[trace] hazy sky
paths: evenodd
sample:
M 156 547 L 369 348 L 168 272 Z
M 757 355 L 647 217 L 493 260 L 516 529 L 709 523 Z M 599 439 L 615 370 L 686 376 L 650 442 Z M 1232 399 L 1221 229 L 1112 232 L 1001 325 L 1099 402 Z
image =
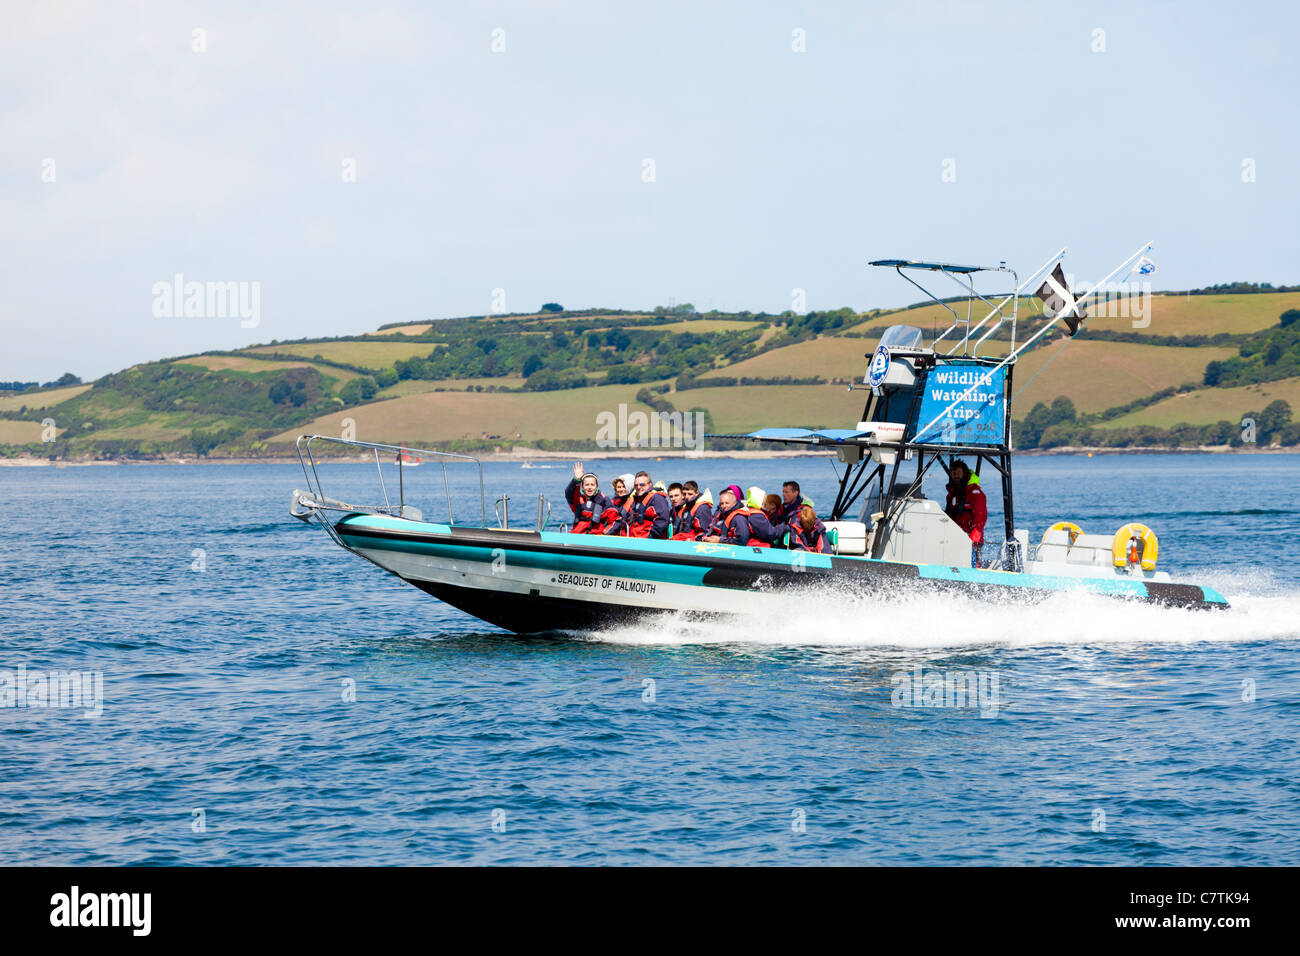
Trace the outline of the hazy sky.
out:
M 1297 7 L 1294 3 L 629 3 L 17 3 L 5 0 L 0 60 L 0 379 L 47 380 L 68 369 L 89 379 L 141 360 L 279 339 L 364 332 L 386 322 L 486 313 L 498 288 L 512 312 L 555 300 L 569 307 L 644 307 L 689 300 L 699 308 L 783 311 L 802 288 L 809 309 L 899 305 L 919 297 L 891 272 L 866 267 L 872 257 L 921 257 L 1009 264 L 1027 273 L 1065 244 L 1067 270 L 1093 280 L 1148 239 L 1156 242 L 1157 290 L 1236 280 L 1300 283 Z M 237 317 L 157 318 L 152 287 L 180 273 L 187 281 L 260 283 L 260 325 L 243 329 Z

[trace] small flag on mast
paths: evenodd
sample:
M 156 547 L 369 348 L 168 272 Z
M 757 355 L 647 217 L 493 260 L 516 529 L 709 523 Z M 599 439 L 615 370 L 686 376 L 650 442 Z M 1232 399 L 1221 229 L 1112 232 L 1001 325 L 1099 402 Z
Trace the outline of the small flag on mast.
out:
M 1069 291 L 1062 267 L 1059 262 L 1053 271 L 1035 294 L 1043 303 L 1044 313 L 1048 318 L 1054 318 L 1064 312 L 1071 310 L 1063 319 L 1069 330 L 1069 334 L 1072 338 L 1077 332 L 1080 325 L 1087 317 L 1086 306 L 1081 304 L 1076 307 L 1076 299 L 1073 293 Z
M 1131 274 L 1141 276 L 1148 276 L 1156 273 L 1156 264 L 1144 255 L 1133 268 Z

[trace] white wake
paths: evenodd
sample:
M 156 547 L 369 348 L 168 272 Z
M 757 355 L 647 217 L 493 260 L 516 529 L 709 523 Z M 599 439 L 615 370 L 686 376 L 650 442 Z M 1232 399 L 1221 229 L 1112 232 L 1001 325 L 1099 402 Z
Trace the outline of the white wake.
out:
M 1300 640 L 1300 589 L 1277 585 L 1263 574 L 1201 572 L 1179 577 L 1217 588 L 1232 604 L 1228 610 L 1192 610 L 1129 602 L 1081 592 L 1059 592 L 1032 603 L 991 603 L 957 592 L 901 590 L 886 596 L 830 592 L 793 599 L 775 614 L 765 612 L 761 617 L 704 620 L 673 614 L 642 625 L 613 627 L 585 635 L 587 639 L 611 643 L 648 645 L 734 644 L 777 646 L 915 647 L 1022 646 L 1116 643 L 1189 643 L 1215 641 Z

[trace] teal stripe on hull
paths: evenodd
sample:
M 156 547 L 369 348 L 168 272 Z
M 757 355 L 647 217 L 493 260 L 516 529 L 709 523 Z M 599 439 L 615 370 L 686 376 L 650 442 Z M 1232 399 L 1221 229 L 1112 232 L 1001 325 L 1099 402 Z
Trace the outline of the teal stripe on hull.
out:
M 675 554 L 686 556 L 705 555 L 740 560 L 782 568 L 791 568 L 795 552 L 779 549 L 682 541 L 641 539 L 621 536 L 582 535 L 554 532 L 543 532 L 530 540 L 537 543 L 562 546 L 576 542 L 622 552 L 640 553 L 651 547 L 656 555 Z M 399 531 L 449 535 L 452 529 L 446 524 L 421 523 L 375 515 L 348 517 L 337 530 L 346 535 L 346 525 Z M 829 570 L 832 566 L 830 555 L 802 552 L 802 567 Z M 492 531 L 497 529 L 482 529 L 459 526 L 463 530 L 477 530 Z
M 546 532 L 528 538 L 528 543 L 561 547 L 577 544 L 609 550 L 609 556 L 576 555 L 564 549 L 552 552 L 392 538 L 378 539 L 348 534 L 349 527 L 449 536 L 453 529 L 445 524 L 416 522 L 374 515 L 352 515 L 340 521 L 336 529 L 356 547 L 412 553 L 480 562 L 497 551 L 503 551 L 507 561 L 518 566 L 546 570 L 629 577 L 666 583 L 702 586 L 710 567 L 637 560 L 635 556 L 652 548 L 656 556 L 675 555 L 726 559 L 774 569 L 792 569 L 797 554 L 803 570 L 834 571 L 830 555 L 743 546 L 605 536 L 576 536 L 564 533 Z M 919 579 L 1043 592 L 1084 591 L 1110 596 L 1149 599 L 1145 580 L 1119 577 L 1097 578 L 1022 573 L 928 564 L 916 566 Z M 836 563 L 895 564 L 861 556 L 836 556 Z M 1227 600 L 1212 588 L 1201 587 L 1205 603 L 1227 605 Z M 490 531 L 495 529 L 460 529 Z
M 1105 595 L 1147 597 L 1148 593 L 1144 581 L 1118 578 L 1097 578 L 1056 576 L 1015 572 L 1006 572 L 939 565 L 919 565 L 920 577 L 925 579 L 1051 591 L 1074 590 L 1086 590 Z
M 1006 572 L 938 565 L 919 565 L 920 577 L 924 579 L 950 581 L 1046 591 L 1085 591 L 1111 596 L 1148 598 L 1149 593 L 1144 579 L 1127 579 L 1117 576 L 1110 578 L 1097 578 L 1035 574 L 1019 572 Z M 1226 598 L 1213 589 L 1199 586 L 1203 594 L 1205 602 L 1227 604 Z
M 440 534 L 450 534 L 452 529 L 451 525 L 441 523 L 419 522 L 406 519 L 400 519 L 379 515 L 351 514 L 340 520 L 340 532 L 348 525 L 361 527 L 401 531 L 417 531 L 421 533 Z
M 1215 589 L 1205 586 L 1200 586 L 1204 596 L 1204 600 L 1208 603 L 1214 603 L 1228 605 L 1227 598 Z
M 352 547 L 427 555 L 449 559 L 481 562 L 494 559 L 496 551 L 502 551 L 507 563 L 519 567 L 551 571 L 635 578 L 669 584 L 703 585 L 703 578 L 710 568 L 639 561 L 613 556 L 607 558 L 548 552 L 518 551 L 508 548 L 489 549 L 484 547 L 389 539 L 377 540 L 373 538 L 348 535 L 345 527 L 339 531 Z

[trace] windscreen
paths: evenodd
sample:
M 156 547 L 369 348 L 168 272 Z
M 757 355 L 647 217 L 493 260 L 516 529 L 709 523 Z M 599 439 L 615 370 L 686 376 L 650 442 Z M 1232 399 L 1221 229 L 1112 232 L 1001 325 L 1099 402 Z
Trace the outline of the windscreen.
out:
M 889 348 L 913 349 L 921 347 L 923 336 L 921 329 L 913 326 L 900 324 L 888 327 L 880 338 L 879 345 Z

